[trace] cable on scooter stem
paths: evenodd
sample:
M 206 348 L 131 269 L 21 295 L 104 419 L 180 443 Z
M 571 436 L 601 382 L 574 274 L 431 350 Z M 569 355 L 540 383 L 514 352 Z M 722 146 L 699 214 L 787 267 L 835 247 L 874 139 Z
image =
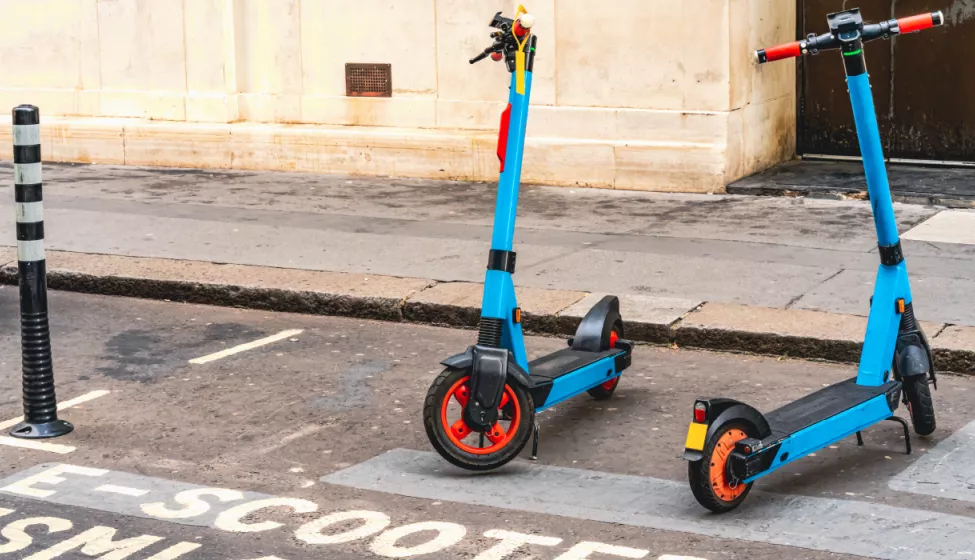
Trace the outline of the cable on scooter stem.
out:
M 891 36 L 916 32 L 945 24 L 942 11 L 934 12 L 885 21 L 877 24 L 870 24 L 864 25 L 861 34 L 861 41 L 866 42 L 881 38 L 887 39 Z M 840 41 L 830 33 L 817 36 L 811 33 L 805 41 L 797 41 L 759 50 L 755 52 L 756 59 L 759 64 L 798 57 L 807 54 L 818 54 L 818 51 L 836 49 L 840 47 Z

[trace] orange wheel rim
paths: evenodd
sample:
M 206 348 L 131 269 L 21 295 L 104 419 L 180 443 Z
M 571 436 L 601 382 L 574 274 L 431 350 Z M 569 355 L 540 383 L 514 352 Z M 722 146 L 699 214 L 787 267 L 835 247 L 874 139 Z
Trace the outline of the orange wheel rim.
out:
M 466 405 L 470 395 L 468 383 L 470 377 L 466 376 L 455 382 L 447 392 L 441 406 L 441 422 L 444 430 L 452 444 L 462 451 L 476 455 L 487 455 L 501 450 L 514 439 L 521 421 L 521 415 L 520 406 L 512 388 L 506 384 L 499 408 L 499 416 L 506 406 L 511 405 L 511 418 L 509 426 L 505 429 L 498 422 L 488 431 L 483 434 L 491 445 L 484 447 L 477 447 L 464 443 L 464 439 L 472 434 L 481 434 L 469 428 L 464 421 L 462 417 L 452 423 L 448 417 L 448 406 L 452 400 L 456 400 L 462 408 Z
M 710 481 L 715 495 L 720 499 L 726 502 L 730 502 L 742 495 L 746 489 L 747 485 L 739 481 L 733 486 L 727 478 L 727 461 L 737 442 L 748 437 L 743 431 L 738 429 L 732 429 L 724 432 L 713 449 L 710 459 Z

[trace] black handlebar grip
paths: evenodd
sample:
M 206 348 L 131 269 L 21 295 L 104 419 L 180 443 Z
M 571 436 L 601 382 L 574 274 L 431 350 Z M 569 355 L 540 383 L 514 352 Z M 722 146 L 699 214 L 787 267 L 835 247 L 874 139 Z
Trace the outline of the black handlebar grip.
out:
M 474 64 L 486 58 L 490 54 L 487 52 L 483 52 L 478 55 L 470 60 L 470 64 Z

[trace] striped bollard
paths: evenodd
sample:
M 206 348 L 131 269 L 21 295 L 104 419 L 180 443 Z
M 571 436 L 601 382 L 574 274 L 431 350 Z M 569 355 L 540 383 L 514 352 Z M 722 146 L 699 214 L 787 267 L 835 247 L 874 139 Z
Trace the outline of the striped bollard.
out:
M 21 319 L 24 420 L 11 429 L 10 436 L 28 439 L 52 438 L 67 434 L 73 430 L 72 424 L 58 418 L 55 392 L 48 315 L 42 198 L 41 158 L 39 108 L 29 105 L 22 105 L 13 109 L 13 143 L 17 241 Z

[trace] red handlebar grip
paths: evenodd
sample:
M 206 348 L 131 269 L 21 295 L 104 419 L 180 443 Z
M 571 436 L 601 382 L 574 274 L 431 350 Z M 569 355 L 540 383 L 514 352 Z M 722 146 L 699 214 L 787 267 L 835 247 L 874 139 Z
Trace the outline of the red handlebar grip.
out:
M 944 19 L 941 12 L 935 12 L 897 19 L 897 23 L 901 33 L 903 34 L 915 32 L 931 28 L 935 26 L 943 24 Z
M 798 57 L 802 55 L 802 49 L 799 41 L 794 42 L 756 51 L 756 55 L 759 63 L 771 62 L 784 59 Z

